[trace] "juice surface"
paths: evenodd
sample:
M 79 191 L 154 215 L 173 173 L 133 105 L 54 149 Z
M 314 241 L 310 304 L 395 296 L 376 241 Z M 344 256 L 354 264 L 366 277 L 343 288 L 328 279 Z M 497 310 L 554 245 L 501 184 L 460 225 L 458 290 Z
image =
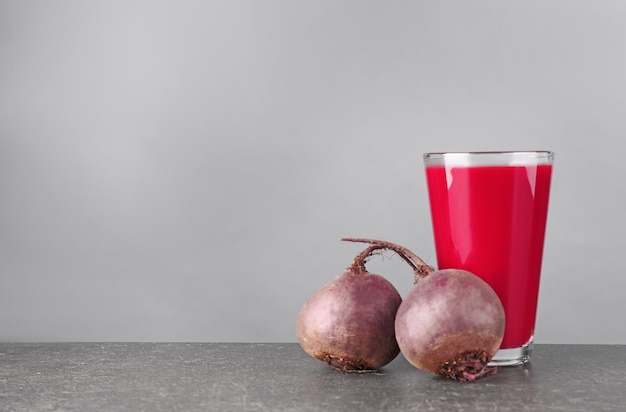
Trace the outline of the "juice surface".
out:
M 528 343 L 534 331 L 552 166 L 543 165 L 517 166 L 476 166 L 462 167 L 430 166 L 426 168 L 438 268 L 454 268 L 467 270 L 481 277 L 494 289 L 502 301 L 506 314 L 506 329 L 501 348 L 516 348 Z

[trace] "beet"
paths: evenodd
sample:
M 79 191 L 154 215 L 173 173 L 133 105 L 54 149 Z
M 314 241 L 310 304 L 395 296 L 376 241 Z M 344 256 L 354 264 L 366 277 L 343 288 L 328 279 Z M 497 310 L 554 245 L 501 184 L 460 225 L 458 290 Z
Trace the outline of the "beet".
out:
M 339 275 L 312 295 L 304 305 L 299 314 L 296 325 L 296 335 L 303 350 L 313 357 L 327 363 L 334 368 L 343 372 L 362 372 L 373 371 L 389 363 L 398 355 L 400 350 L 395 337 L 395 317 L 402 300 L 396 288 L 382 276 L 369 273 L 365 268 L 365 262 L 376 251 L 388 249 L 401 253 L 403 248 L 385 241 L 377 241 L 355 257 L 353 264 L 346 271 Z M 365 241 L 361 239 L 342 239 L 350 241 Z
M 467 271 L 454 269 L 447 269 L 432 272 L 424 278 L 420 279 L 405 298 L 398 310 L 395 323 L 395 329 L 397 340 L 403 355 L 414 367 L 453 379 L 472 381 L 484 376 L 496 373 L 497 369 L 487 365 L 498 350 L 504 336 L 505 314 L 501 302 L 491 287 L 479 277 Z

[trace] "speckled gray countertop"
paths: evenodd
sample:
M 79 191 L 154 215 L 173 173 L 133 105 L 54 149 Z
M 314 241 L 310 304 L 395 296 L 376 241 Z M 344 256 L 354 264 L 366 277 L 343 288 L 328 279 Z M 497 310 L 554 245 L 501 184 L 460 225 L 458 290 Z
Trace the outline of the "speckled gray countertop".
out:
M 390 411 L 595 411 L 626 411 L 626 345 L 536 345 L 532 362 L 526 366 L 505 368 L 496 375 L 472 383 L 452 381 L 421 372 L 408 364 L 402 355 L 377 373 L 357 374 L 342 374 L 305 354 L 297 343 L 0 343 L 0 411 L 87 411 L 91 410 L 174 411 L 339 411 L 347 410 Z

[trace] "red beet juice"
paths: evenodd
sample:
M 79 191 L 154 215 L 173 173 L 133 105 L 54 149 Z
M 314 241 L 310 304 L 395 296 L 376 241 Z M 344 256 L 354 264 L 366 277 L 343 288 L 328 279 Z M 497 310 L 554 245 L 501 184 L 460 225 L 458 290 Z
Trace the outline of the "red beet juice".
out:
M 427 166 L 426 171 L 437 260 L 439 269 L 450 268 L 465 269 L 481 277 L 493 288 L 500 298 L 506 312 L 506 327 L 501 349 L 522 347 L 531 341 L 534 331 L 552 168 L 551 164 L 509 165 L 487 166 L 463 165 L 455 166 L 446 164 Z

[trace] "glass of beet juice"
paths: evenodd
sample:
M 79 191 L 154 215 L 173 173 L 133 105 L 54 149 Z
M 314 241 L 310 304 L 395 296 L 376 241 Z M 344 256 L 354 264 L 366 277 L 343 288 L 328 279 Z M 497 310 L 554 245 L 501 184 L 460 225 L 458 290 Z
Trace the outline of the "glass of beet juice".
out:
M 549 195 L 554 153 L 549 151 L 505 152 L 476 152 L 426 153 L 424 159 L 438 269 L 454 268 L 467 270 L 482 278 L 494 289 L 503 304 L 506 316 L 505 334 L 500 349 L 492 361 L 494 365 L 517 365 L 529 362 L 532 350 Z

